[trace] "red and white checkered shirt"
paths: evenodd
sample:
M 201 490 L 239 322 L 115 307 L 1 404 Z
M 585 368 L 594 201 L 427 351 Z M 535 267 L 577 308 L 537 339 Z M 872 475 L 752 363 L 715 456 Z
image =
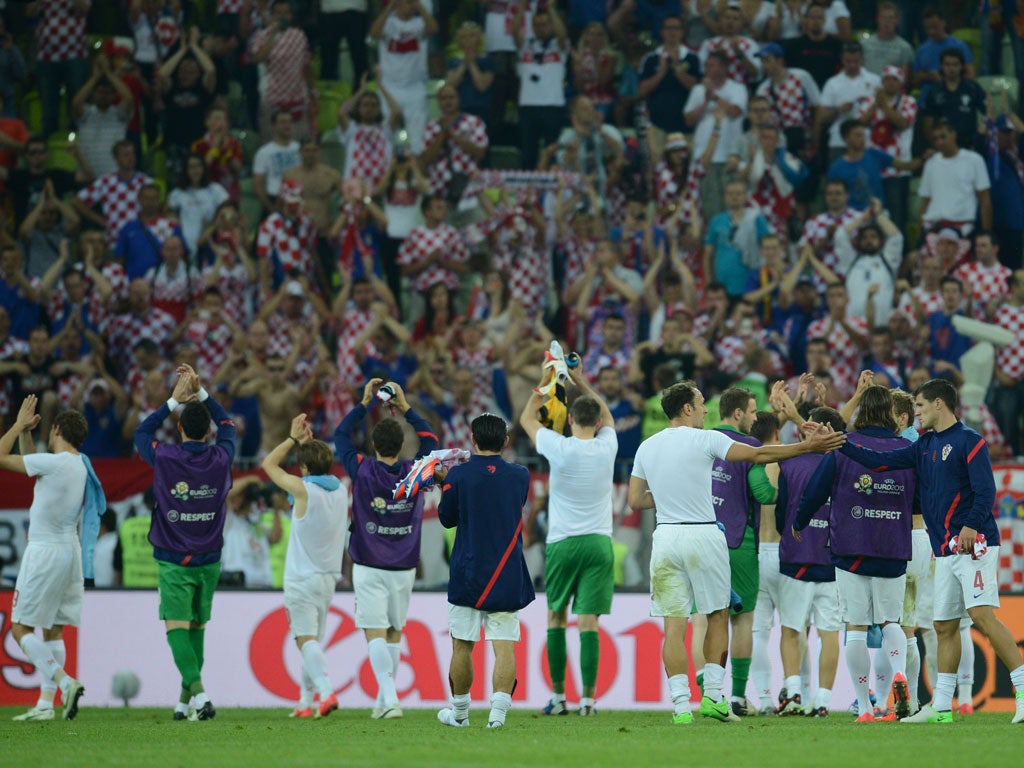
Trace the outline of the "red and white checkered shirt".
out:
M 398 253 L 397 261 L 400 266 L 406 266 L 421 260 L 438 250 L 444 259 L 466 264 L 469 260 L 470 254 L 462 235 L 458 230 L 445 222 L 433 229 L 423 226 L 417 226 L 403 242 Z M 411 277 L 410 282 L 413 290 L 424 292 L 434 283 L 442 283 L 451 290 L 457 290 L 459 286 L 459 276 L 454 272 L 435 263 L 431 263 L 426 269 Z
M 276 34 L 276 38 L 268 56 L 264 61 L 265 69 L 263 99 L 267 104 L 279 107 L 298 107 L 300 113 L 306 101 L 307 89 L 305 70 L 310 61 L 309 43 L 304 32 L 299 27 L 290 27 L 284 31 L 268 28 L 256 32 L 250 40 L 249 51 L 252 55 L 263 47 L 272 34 Z
M 129 282 L 125 268 L 119 263 L 111 261 L 100 267 L 100 272 L 111 286 L 111 295 L 107 303 L 108 310 L 127 300 Z M 94 291 L 96 300 L 101 301 L 98 291 Z
M 488 344 L 484 343 L 473 349 L 469 349 L 459 346 L 452 347 L 452 356 L 455 366 L 468 368 L 473 373 L 474 383 L 471 408 L 480 412 L 494 408 L 494 396 L 493 377 L 495 354 L 494 349 Z
M 451 403 L 452 410 L 451 417 L 443 420 L 443 443 L 446 448 L 456 448 L 473 451 L 471 422 L 479 414 L 472 406 L 464 407 Z
M 998 262 L 993 266 L 988 268 L 973 260 L 960 266 L 954 270 L 953 276 L 961 280 L 965 286 L 969 285 L 973 288 L 972 311 L 974 318 L 983 321 L 987 320 L 987 308 L 994 299 L 1009 294 L 1009 281 L 1012 275 L 1012 271 L 1004 265 Z
M 744 359 L 748 348 L 748 338 L 736 335 L 724 335 L 715 345 L 714 350 L 719 370 L 735 376 L 742 376 L 750 371 Z M 774 349 L 768 349 L 770 359 L 775 373 L 781 375 L 786 369 L 785 362 L 780 354 Z M 768 348 L 769 342 L 768 332 L 760 330 L 754 333 L 754 338 L 758 346 Z
M 940 290 L 930 292 L 919 286 L 911 288 L 911 291 L 923 308 L 926 317 L 931 314 L 939 311 L 943 308 L 944 304 Z M 918 318 L 914 310 L 914 306 L 909 295 L 904 292 L 898 302 L 897 310 L 903 313 L 909 318 L 912 325 L 918 325 Z
M 290 219 L 277 212 L 267 217 L 260 226 L 257 237 L 256 254 L 258 259 L 277 258 L 285 275 L 296 269 L 312 281 L 315 277 L 313 255 L 316 245 L 316 230 L 312 217 L 301 211 L 295 219 Z
M 13 337 L 9 336 L 0 346 L 0 361 L 7 361 L 27 355 L 29 350 L 27 342 Z M 11 380 L 9 376 L 0 378 L 0 415 L 7 415 L 11 409 Z
M 700 210 L 699 201 L 701 183 L 707 173 L 707 169 L 699 159 L 693 159 L 690 164 L 685 181 L 681 184 L 673 170 L 662 160 L 656 165 L 654 182 L 656 205 L 659 212 L 672 203 L 680 207 L 683 213 L 679 218 L 682 225 L 689 224 L 691 214 Z
M 372 322 L 373 314 L 370 310 L 361 310 L 353 306 L 345 310 L 340 324 L 336 325 L 337 346 L 336 351 L 336 366 L 338 370 L 339 377 L 353 386 L 363 384 L 364 375 L 357 360 L 353 343 Z M 371 340 L 367 342 L 363 350 L 366 356 L 376 356 L 376 350 Z
M 201 378 L 208 380 L 214 376 L 226 360 L 235 336 L 230 326 L 224 323 L 214 324 L 207 320 L 199 319 L 189 324 L 186 328 L 182 339 L 195 345 L 198 352 Z
M 64 317 L 69 318 L 79 313 L 83 308 L 86 310 L 85 319 L 88 325 L 97 330 L 108 315 L 97 292 L 92 290 L 87 294 L 82 308 L 70 304 L 62 283 L 54 288 L 46 307 L 47 315 L 53 323 Z
M 203 294 L 204 284 L 199 273 L 194 269 L 181 263 L 174 274 L 169 274 L 166 264 L 162 263 L 157 267 L 151 268 L 143 278 L 152 286 L 152 301 L 153 305 L 167 312 L 174 318 L 176 323 L 181 323 L 185 318 L 191 303 Z
M 989 449 L 992 453 L 1001 454 L 1006 446 L 1006 440 L 994 416 L 986 405 L 983 403 L 979 406 L 982 416 L 982 436 L 986 443 Z
M 389 125 L 385 122 L 378 124 L 361 124 L 352 119 L 344 131 L 339 128 L 338 133 L 340 141 L 346 148 L 346 156 L 344 170 L 345 178 L 358 178 L 370 182 L 373 187 L 377 186 L 388 170 L 391 160 L 394 135 Z
M 152 179 L 144 174 L 136 172 L 127 182 L 116 172 L 98 178 L 87 187 L 79 191 L 78 197 L 82 202 L 91 207 L 99 205 L 106 220 L 106 240 L 108 248 L 113 249 L 124 226 L 129 222 L 138 218 L 138 193 L 143 186 L 152 183 Z
M 170 361 L 166 360 L 159 360 L 155 368 L 148 371 L 144 371 L 135 364 L 130 368 L 125 376 L 124 383 L 124 388 L 134 400 L 137 395 L 144 396 L 144 381 L 146 377 L 153 370 L 160 372 L 168 386 L 172 388 L 176 377 L 175 371 Z M 175 374 L 173 378 L 171 374 Z
M 909 125 L 904 130 L 897 130 L 887 118 L 884 112 L 876 106 L 873 99 L 859 101 L 859 118 L 868 124 L 868 146 L 884 151 L 896 160 L 904 161 L 911 159 L 911 146 L 918 106 L 917 102 L 913 97 L 906 94 L 900 94 L 896 112 L 909 121 Z M 881 173 L 882 178 L 909 176 L 910 172 L 897 169 L 893 165 L 883 169 Z
M 829 227 L 834 231 L 858 216 L 859 212 L 849 207 L 836 217 L 827 211 L 813 217 L 805 222 L 802 236 L 799 242 L 800 247 L 807 245 L 816 246 L 821 243 L 826 243 L 819 256 L 823 263 L 842 277 L 842 273 L 838 269 L 838 259 L 834 251 L 833 240 L 829 233 Z
M 758 87 L 757 94 L 768 99 L 776 122 L 782 129 L 798 127 L 810 128 L 812 124 L 812 108 L 814 104 L 801 78 L 792 72 L 788 72 L 781 83 L 775 84 L 768 78 Z
M 454 173 L 471 175 L 479 169 L 479 165 L 451 136 L 435 157 L 434 162 L 428 167 L 428 181 L 430 194 L 439 195 L 445 194 Z M 485 149 L 488 145 L 488 137 L 485 125 L 480 118 L 463 112 L 457 117 L 452 126 L 452 132 L 470 141 L 476 147 Z M 431 120 L 427 125 L 424 133 L 423 144 L 428 147 L 442 132 L 440 120 Z
M 1008 303 L 1002 305 L 998 310 L 993 320 L 994 324 L 1015 334 L 1016 338 L 1014 343 L 996 348 L 996 363 L 1001 371 L 1006 375 L 1018 381 L 1024 378 L 1024 306 L 1014 306 Z
M 110 317 L 103 329 L 103 334 L 108 343 L 108 349 L 115 358 L 121 370 L 126 370 L 135 363 L 133 347 L 140 339 L 147 338 L 155 342 L 165 354 L 169 354 L 171 338 L 178 325 L 170 314 L 154 306 L 145 315 L 139 316 L 131 312 Z
M 245 0 L 217 0 L 216 9 L 218 15 L 223 14 L 236 14 L 240 13 L 245 2 Z
M 592 383 L 596 383 L 599 374 L 602 369 L 610 366 L 622 371 L 628 370 L 631 356 L 629 348 L 625 346 L 610 353 L 606 351 L 600 346 L 595 346 L 584 355 L 582 362 L 584 376 Z
M 738 44 L 739 52 L 735 50 L 732 43 L 720 36 L 716 36 L 704 41 L 699 51 L 699 56 L 702 66 L 707 61 L 708 55 L 713 51 L 720 51 L 728 57 L 728 78 L 749 87 L 758 79 L 758 75 L 751 77 L 747 72 L 743 63 L 745 59 L 758 65 L 758 61 L 755 56 L 760 47 L 753 39 L 746 37 L 739 37 L 735 39 Z
M 493 252 L 493 264 L 505 277 L 509 290 L 509 297 L 521 304 L 528 316 L 534 316 L 544 310 L 551 269 L 550 253 L 546 246 L 536 244 L 533 227 L 528 227 L 525 231 L 522 244 L 515 246 L 505 238 L 500 238 Z
M 290 319 L 281 311 L 276 312 L 267 319 L 269 338 L 267 349 L 267 356 L 279 356 L 286 359 L 291 353 L 293 345 L 289 332 L 293 325 L 301 325 L 311 329 L 314 320 L 311 308 L 307 302 L 301 315 L 294 319 Z
M 251 294 L 252 286 L 245 268 L 241 263 L 237 263 L 229 269 L 220 268 L 218 275 L 211 286 L 218 289 L 224 301 L 224 310 L 231 321 L 238 325 L 247 325 L 251 318 Z M 214 266 L 207 266 L 202 272 L 200 278 L 203 287 L 209 285 L 209 277 L 214 271 Z
M 564 275 L 564 283 L 561 295 L 563 300 L 569 289 L 584 272 L 587 264 L 594 257 L 598 240 L 581 240 L 576 237 L 571 230 L 567 230 L 565 238 L 558 243 L 558 247 L 565 254 Z
M 792 212 L 795 201 L 795 195 L 792 187 L 788 193 L 783 193 L 772 172 L 772 167 L 776 162 L 776 158 L 765 158 L 764 162 L 765 170 L 751 192 L 751 200 L 756 203 L 764 217 L 775 232 L 785 239 L 788 231 L 788 220 Z
M 91 0 L 84 0 L 86 10 L 79 10 L 73 0 L 40 0 L 37 11 L 39 19 L 36 27 L 37 55 L 38 61 L 61 62 L 86 58 L 86 20 Z
M 832 364 L 830 369 L 836 389 L 845 397 L 851 396 L 855 389 L 860 370 L 860 363 L 864 350 L 857 345 L 849 335 L 843 325 L 837 321 L 829 334 L 829 327 L 833 322 L 827 316 L 811 323 L 806 334 L 807 339 L 818 337 L 828 338 Z M 866 319 L 856 316 L 847 316 L 846 321 L 855 331 L 866 336 L 868 332 Z

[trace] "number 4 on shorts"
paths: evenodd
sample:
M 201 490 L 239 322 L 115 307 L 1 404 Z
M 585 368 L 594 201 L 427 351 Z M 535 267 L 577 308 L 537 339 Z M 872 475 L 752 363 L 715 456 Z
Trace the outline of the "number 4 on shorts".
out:
M 982 591 L 986 588 L 985 587 L 981 570 L 976 570 L 976 572 L 973 584 L 975 590 Z

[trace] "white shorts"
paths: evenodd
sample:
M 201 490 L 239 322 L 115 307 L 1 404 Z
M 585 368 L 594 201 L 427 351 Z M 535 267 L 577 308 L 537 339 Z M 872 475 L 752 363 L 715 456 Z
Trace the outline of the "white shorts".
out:
M 22 556 L 13 597 L 12 622 L 35 628 L 39 627 L 47 629 L 57 625 L 79 626 L 84 590 L 80 544 L 76 542 L 29 542 Z
M 784 627 L 801 632 L 812 622 L 819 631 L 838 631 L 842 626 L 836 582 L 808 582 L 798 580 L 786 575 L 780 575 L 779 594 L 779 605 L 780 624 Z
M 324 637 L 327 616 L 337 583 L 335 576 L 331 574 L 317 574 L 301 579 L 286 579 L 284 585 L 284 601 L 291 631 L 293 637 L 313 636 L 322 641 Z
M 454 639 L 476 642 L 480 639 L 481 628 L 484 629 L 485 639 L 490 641 L 499 640 L 518 642 L 520 638 L 520 628 L 518 612 L 487 612 L 468 607 L 449 604 L 448 610 L 449 635 Z
M 352 579 L 355 598 L 355 618 L 356 626 L 361 629 L 384 629 L 393 628 L 400 631 L 405 625 L 416 569 L 394 570 L 386 570 L 353 563 Z
M 841 617 L 846 624 L 867 626 L 900 621 L 907 589 L 906 584 L 907 578 L 905 574 L 895 578 L 876 577 L 860 575 L 836 568 L 836 583 L 839 597 Z
M 927 530 L 915 529 L 912 533 L 912 559 L 908 562 L 906 576 L 906 592 L 903 607 L 902 625 L 906 627 L 915 627 L 930 628 L 932 624 L 932 615 L 934 599 L 934 560 Z
M 688 618 L 693 610 L 698 614 L 706 615 L 729 607 L 731 579 L 729 553 L 724 533 L 715 525 L 679 525 L 663 524 L 657 526 L 653 535 L 650 569 L 651 587 L 651 616 Z
M 999 607 L 997 574 L 1000 546 L 990 546 L 982 557 L 976 560 L 968 555 L 951 555 L 935 559 L 934 621 L 942 621 L 965 618 L 967 609 L 979 606 Z
M 781 576 L 779 565 L 779 543 L 766 543 L 762 542 L 759 546 L 758 560 L 759 568 L 759 589 L 753 619 L 753 631 L 768 631 L 774 626 L 774 615 L 779 604 L 779 587 Z

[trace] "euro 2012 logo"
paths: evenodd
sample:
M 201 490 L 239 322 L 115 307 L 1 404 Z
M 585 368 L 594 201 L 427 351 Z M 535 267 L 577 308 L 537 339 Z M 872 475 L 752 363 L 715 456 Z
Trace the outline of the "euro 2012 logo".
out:
M 379 515 L 383 515 L 387 513 L 387 503 L 385 499 L 381 497 L 375 497 L 371 502 L 371 507 L 372 511 Z
M 862 474 L 854 484 L 854 488 L 858 493 L 862 493 L 867 495 L 871 495 L 873 491 L 873 478 L 868 474 Z
M 187 501 L 190 493 L 190 487 L 185 481 L 178 481 L 172 488 L 170 492 L 172 497 L 178 500 Z

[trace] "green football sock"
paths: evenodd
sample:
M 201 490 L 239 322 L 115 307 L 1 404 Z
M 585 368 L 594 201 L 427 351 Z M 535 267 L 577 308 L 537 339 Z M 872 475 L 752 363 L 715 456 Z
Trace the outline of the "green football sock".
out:
M 187 687 L 191 690 L 194 683 L 200 679 L 200 673 L 195 654 L 189 639 L 188 630 L 184 629 L 173 629 L 166 632 L 168 643 L 171 649 L 175 664 L 182 678 L 183 688 Z
M 599 662 L 599 635 L 597 631 L 583 631 L 579 632 L 581 651 L 580 656 L 581 680 L 584 690 L 592 689 L 596 684 Z
M 745 697 L 746 691 L 752 659 L 750 658 L 731 658 L 732 685 L 732 696 L 737 697 Z
M 703 698 L 704 688 L 704 674 L 702 670 L 701 672 L 697 673 L 696 677 L 696 681 L 699 688 Z
M 565 628 L 547 628 L 547 655 L 553 691 L 560 694 L 565 692 L 565 681 L 567 660 L 566 639 L 566 632 Z
M 179 697 L 179 703 L 188 705 L 192 697 L 191 691 L 188 689 L 183 680 L 182 690 Z
M 205 629 L 188 629 L 189 639 L 196 658 L 198 669 L 201 674 L 204 663 L 204 641 Z

